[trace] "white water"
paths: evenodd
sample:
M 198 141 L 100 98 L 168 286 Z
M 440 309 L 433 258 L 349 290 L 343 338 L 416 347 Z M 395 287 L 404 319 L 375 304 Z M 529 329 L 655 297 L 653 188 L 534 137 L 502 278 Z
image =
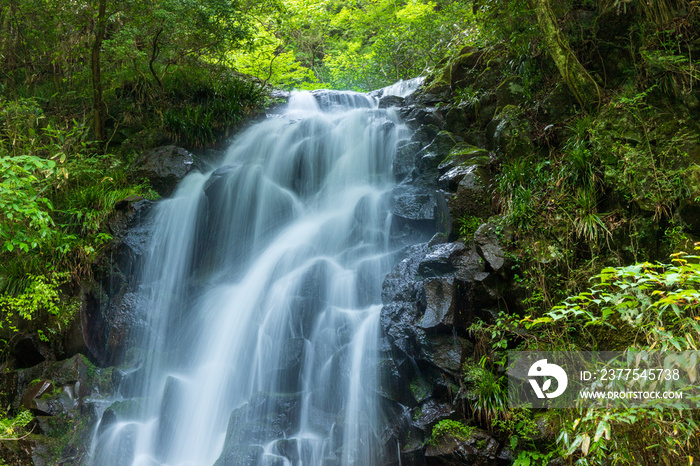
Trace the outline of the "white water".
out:
M 134 408 L 120 410 L 118 421 L 103 429 L 93 442 L 92 464 L 101 466 L 310 465 L 380 465 L 384 448 L 379 439 L 382 422 L 374 369 L 378 348 L 381 283 L 393 264 L 388 196 L 395 183 L 391 168 L 397 141 L 410 135 L 393 110 L 378 110 L 376 99 L 360 93 L 324 92 L 294 93 L 281 117 L 263 120 L 239 136 L 214 172 L 192 174 L 183 181 L 172 198 L 159 203 L 154 212 L 155 235 L 141 273 L 141 294 L 146 303 L 149 334 L 143 337 L 142 397 L 124 402 Z M 406 95 L 408 90 L 404 83 L 393 91 Z

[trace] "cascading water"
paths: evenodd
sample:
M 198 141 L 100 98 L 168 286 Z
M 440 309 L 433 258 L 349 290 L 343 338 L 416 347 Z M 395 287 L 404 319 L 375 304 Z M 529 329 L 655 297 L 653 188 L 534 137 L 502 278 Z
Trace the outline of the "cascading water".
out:
M 365 94 L 325 91 L 293 94 L 284 112 L 251 127 L 237 138 L 215 171 L 188 175 L 171 199 L 160 202 L 154 211 L 155 233 L 140 274 L 140 291 L 149 330 L 141 343 L 141 381 L 138 395 L 115 405 L 116 421 L 99 425 L 93 445 L 91 464 L 102 466 L 205 465 L 381 465 L 383 447 L 379 439 L 382 412 L 377 393 L 376 363 L 378 352 L 381 283 L 396 259 L 391 238 L 390 193 L 396 183 L 391 169 L 397 142 L 409 134 L 393 109 L 378 109 L 376 99 Z M 412 92 L 420 81 L 382 92 Z

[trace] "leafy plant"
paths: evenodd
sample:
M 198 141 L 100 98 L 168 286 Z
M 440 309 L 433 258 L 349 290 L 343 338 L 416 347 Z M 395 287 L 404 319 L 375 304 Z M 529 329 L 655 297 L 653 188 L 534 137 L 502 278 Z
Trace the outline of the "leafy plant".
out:
M 7 410 L 0 418 L 0 440 L 16 440 L 23 435 L 25 428 L 33 421 L 34 417 L 29 410 L 22 410 L 13 417 L 8 417 Z
M 68 273 L 60 273 L 48 277 L 41 275 L 28 275 L 29 283 L 23 292 L 15 296 L 7 294 L 0 295 L 0 308 L 3 309 L 4 321 L 0 321 L 0 329 L 6 328 L 13 332 L 18 332 L 21 325 L 26 328 L 29 322 L 40 319 L 40 327 L 35 329 L 41 339 L 48 342 L 50 337 L 58 334 L 75 316 L 76 305 L 62 298 L 59 288 L 68 280 Z
M 507 418 L 509 414 L 507 406 L 507 392 L 504 386 L 504 378 L 485 368 L 486 358 L 482 358 L 480 365 L 467 364 L 464 368 L 465 380 L 471 387 L 467 392 L 466 396 L 471 404 L 471 410 L 478 422 L 492 430 L 496 420 Z
M 437 446 L 449 438 L 451 438 L 459 441 L 463 441 L 469 438 L 474 430 L 474 427 L 468 426 L 459 421 L 449 419 L 445 419 L 440 421 L 433 427 L 430 439 L 428 441 L 429 445 Z
M 471 239 L 476 231 L 483 222 L 481 218 L 470 215 L 464 215 L 457 220 L 459 234 L 461 238 L 467 239 Z

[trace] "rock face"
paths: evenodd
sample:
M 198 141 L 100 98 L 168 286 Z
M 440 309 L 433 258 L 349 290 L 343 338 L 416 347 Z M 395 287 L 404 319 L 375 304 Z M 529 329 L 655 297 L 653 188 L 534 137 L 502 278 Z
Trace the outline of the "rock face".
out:
M 145 330 L 145 324 L 140 319 L 138 311 L 142 305 L 132 283 L 137 271 L 138 260 L 146 251 L 146 246 L 152 233 L 152 226 L 149 215 L 153 202 L 138 198 L 129 198 L 117 204 L 117 212 L 109 225 L 114 238 L 109 253 L 102 256 L 101 261 L 95 264 L 93 274 L 94 280 L 83 287 L 82 293 L 81 320 L 84 341 L 91 356 L 102 365 L 110 365 L 118 363 L 122 360 L 129 343 L 138 331 Z
M 393 194 L 393 213 L 407 228 L 406 236 L 415 240 L 420 222 L 438 232 L 431 240 L 403 248 L 398 264 L 386 278 L 382 287 L 383 308 L 381 314 L 382 339 L 381 390 L 391 416 L 384 433 L 388 464 L 463 465 L 495 465 L 512 463 L 512 454 L 502 440 L 476 428 L 467 440 L 450 437 L 428 443 L 434 426 L 442 420 L 464 418 L 468 387 L 463 371 L 464 362 L 473 360 L 474 341 L 467 328 L 478 319 L 488 321 L 501 310 L 508 309 L 511 298 L 506 292 L 510 267 L 506 247 L 510 234 L 489 219 L 494 213 L 492 205 L 495 151 L 527 133 L 509 130 L 516 124 L 503 109 L 518 103 L 522 98 L 518 82 L 514 79 L 500 84 L 491 68 L 500 59 L 497 54 L 467 47 L 417 97 L 410 100 L 410 106 L 398 109 L 415 132 L 411 140 L 401 144 L 394 164 L 396 177 L 400 182 Z M 492 93 L 485 92 L 476 106 L 451 102 L 451 93 L 466 86 L 496 90 Z M 458 228 L 467 219 L 479 226 L 472 236 L 456 241 Z
M 33 464 L 39 466 L 54 464 L 83 464 L 87 459 L 91 429 L 97 419 L 97 397 L 111 395 L 113 388 L 111 381 L 111 369 L 99 369 L 94 366 L 82 355 L 78 354 L 67 360 L 56 362 L 43 361 L 32 367 L 2 374 L 0 378 L 3 386 L 15 388 L 10 407 L 15 410 L 28 409 L 35 415 L 35 425 L 31 434 L 17 442 L 0 442 L 0 454 L 5 458 L 12 458 L 20 464 Z
M 171 194 L 178 182 L 193 169 L 194 160 L 191 154 L 183 148 L 171 145 L 156 148 L 144 153 L 135 160 L 133 165 L 137 176 L 148 179 L 155 190 L 162 196 L 167 196 Z

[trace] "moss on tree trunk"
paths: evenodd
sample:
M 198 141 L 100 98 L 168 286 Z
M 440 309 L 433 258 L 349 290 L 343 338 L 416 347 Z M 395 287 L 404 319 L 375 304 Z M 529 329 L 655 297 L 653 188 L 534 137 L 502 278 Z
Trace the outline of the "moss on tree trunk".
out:
M 547 49 L 564 80 L 581 106 L 586 109 L 590 109 L 599 105 L 601 98 L 601 90 L 591 76 L 579 61 L 569 47 L 568 41 L 557 25 L 549 0 L 532 0 L 536 12 L 538 24 Z

